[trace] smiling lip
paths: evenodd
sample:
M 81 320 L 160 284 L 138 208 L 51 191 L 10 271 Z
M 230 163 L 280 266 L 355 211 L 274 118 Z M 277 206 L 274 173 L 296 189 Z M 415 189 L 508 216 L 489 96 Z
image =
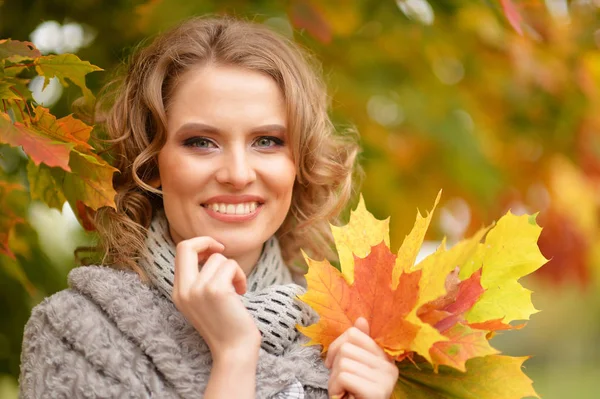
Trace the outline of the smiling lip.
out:
M 241 195 L 239 196 L 225 195 L 212 197 L 201 205 L 208 215 L 217 220 L 225 222 L 240 222 L 249 221 L 257 217 L 264 205 L 265 200 L 261 197 L 252 195 Z M 233 204 L 248 203 L 253 202 L 257 203 L 256 209 L 250 213 L 241 215 L 233 214 L 226 214 L 218 212 L 212 209 L 211 204 L 219 203 L 220 204 Z
M 201 204 L 204 205 L 215 203 L 237 204 L 241 203 L 250 202 L 258 202 L 260 206 L 266 201 L 261 197 L 253 195 L 221 195 L 219 196 L 212 197 L 203 203 Z
M 241 215 L 233 214 L 226 214 L 218 212 L 207 206 L 203 206 L 203 208 L 207 213 L 208 215 L 217 220 L 225 222 L 242 222 L 251 220 L 257 217 L 257 216 L 261 211 L 264 205 L 263 204 L 259 204 L 256 209 L 252 212 L 248 214 Z

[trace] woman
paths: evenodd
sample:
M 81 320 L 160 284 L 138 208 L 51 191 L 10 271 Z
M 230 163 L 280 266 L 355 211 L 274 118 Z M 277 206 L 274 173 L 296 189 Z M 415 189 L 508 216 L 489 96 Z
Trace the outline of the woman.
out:
M 318 347 L 309 347 L 294 326 L 315 322 L 315 314 L 294 298 L 302 292 L 302 275 L 287 266 L 299 261 L 301 247 L 312 256 L 331 256 L 327 221 L 335 218 L 349 200 L 356 144 L 335 134 L 327 114 L 327 98 L 323 84 L 307 61 L 311 59 L 292 43 L 260 25 L 236 20 L 195 18 L 162 35 L 132 58 L 124 80 L 116 86 L 114 99 L 102 126 L 114 142 L 115 166 L 122 172 L 114 177 L 117 208 L 99 210 L 95 220 L 106 254 L 104 263 L 113 267 L 88 266 L 74 269 L 69 276 L 70 289 L 55 294 L 35 308 L 25 330 L 20 383 L 22 397 L 96 397 L 317 398 L 349 393 L 358 398 L 388 398 L 397 378 L 397 368 L 368 335 L 368 324 L 362 318 L 333 343 L 324 361 Z

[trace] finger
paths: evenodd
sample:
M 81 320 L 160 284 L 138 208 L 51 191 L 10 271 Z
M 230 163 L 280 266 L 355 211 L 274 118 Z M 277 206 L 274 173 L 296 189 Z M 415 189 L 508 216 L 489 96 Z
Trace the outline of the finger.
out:
M 325 361 L 325 365 L 327 368 L 331 368 L 333 364 L 333 361 L 336 357 L 340 347 L 349 340 L 348 336 L 349 328 L 342 334 L 331 343 L 328 349 Z
M 342 397 L 343 394 L 353 395 L 360 398 L 371 397 L 373 392 L 377 389 L 375 384 L 364 378 L 349 372 L 340 372 L 340 373 L 331 377 L 328 386 L 328 393 L 333 397 Z
M 212 280 L 217 271 L 221 269 L 228 260 L 226 257 L 219 253 L 212 253 L 208 258 L 204 264 L 200 267 L 200 271 L 197 280 L 197 284 L 201 286 L 208 284 L 210 280 Z
M 327 367 L 331 367 L 332 362 L 336 355 L 338 350 L 345 342 L 349 342 L 362 348 L 369 352 L 376 354 L 382 357 L 385 357 L 385 353 L 370 336 L 366 334 L 362 331 L 355 327 L 352 327 L 348 329 L 330 345 L 326 359 L 325 364 Z
M 223 245 L 210 237 L 202 236 L 182 241 L 177 245 L 176 250 L 175 265 L 174 288 L 182 292 L 189 292 L 198 274 L 198 253 L 208 251 L 217 252 L 221 252 L 225 249 Z
M 347 342 L 342 346 L 340 348 L 336 356 L 333 360 L 332 368 L 335 368 L 335 364 L 341 359 L 346 358 L 353 360 L 358 361 L 364 364 L 368 367 L 374 369 L 379 369 L 381 366 L 381 360 L 378 356 L 371 353 L 353 344 Z
M 343 372 L 348 372 L 354 375 L 359 376 L 369 381 L 374 382 L 379 382 L 378 378 L 379 374 L 373 369 L 360 360 L 357 360 L 345 357 L 338 356 L 335 361 L 332 370 L 332 375 L 334 376 L 338 375 Z
M 209 283 L 212 286 L 227 289 L 232 287 L 238 294 L 246 289 L 246 276 L 236 261 L 232 260 L 227 260 L 217 271 Z

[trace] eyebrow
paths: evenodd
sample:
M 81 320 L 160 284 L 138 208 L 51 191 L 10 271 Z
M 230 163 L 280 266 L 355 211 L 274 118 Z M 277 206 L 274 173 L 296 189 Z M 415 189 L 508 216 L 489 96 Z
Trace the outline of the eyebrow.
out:
M 196 122 L 189 122 L 191 123 L 186 123 L 177 129 L 174 135 L 178 135 L 188 131 L 200 132 L 216 134 L 222 134 L 221 130 L 213 126 L 202 123 Z M 249 133 L 251 134 L 263 132 L 277 132 L 283 134 L 287 131 L 286 127 L 282 125 L 278 124 L 269 124 L 256 127 L 251 129 Z

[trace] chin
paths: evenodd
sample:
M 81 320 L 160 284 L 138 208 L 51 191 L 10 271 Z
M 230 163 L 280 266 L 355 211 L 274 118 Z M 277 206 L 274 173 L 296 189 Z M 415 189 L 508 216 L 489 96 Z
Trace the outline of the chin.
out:
M 234 257 L 234 256 L 251 252 L 262 246 L 267 239 L 263 240 L 257 240 L 257 236 L 239 235 L 227 235 L 223 236 L 212 237 L 214 238 L 225 246 L 225 250 L 223 254 L 227 257 Z

